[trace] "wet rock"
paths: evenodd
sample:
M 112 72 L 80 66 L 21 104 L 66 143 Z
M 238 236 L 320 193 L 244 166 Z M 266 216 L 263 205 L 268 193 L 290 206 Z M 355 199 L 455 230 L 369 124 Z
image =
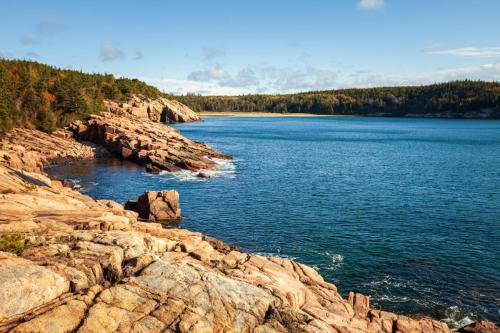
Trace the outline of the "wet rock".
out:
M 164 221 L 181 220 L 181 210 L 179 204 L 179 195 L 177 191 L 173 190 L 166 190 L 164 191 L 147 191 L 136 200 L 129 200 L 125 205 L 125 209 L 133 210 L 138 213 L 140 218 L 150 221 Z
M 201 172 L 201 171 L 197 173 L 197 177 L 199 178 L 203 178 L 206 179 L 211 178 L 211 175 L 205 172 Z
M 473 323 L 464 327 L 461 328 L 457 331 L 460 333 L 500 333 L 500 327 L 499 327 L 493 323 L 488 321 L 478 321 L 480 322 Z
M 158 167 L 150 163 L 149 162 L 146 166 L 146 170 L 147 172 L 157 174 L 161 172 L 162 170 Z

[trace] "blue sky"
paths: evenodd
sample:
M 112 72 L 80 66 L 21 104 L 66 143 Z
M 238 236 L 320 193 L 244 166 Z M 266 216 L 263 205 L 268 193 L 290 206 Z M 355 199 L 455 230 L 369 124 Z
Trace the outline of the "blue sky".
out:
M 4 0 L 0 4 L 0 57 L 30 59 L 60 67 L 93 72 L 106 72 L 121 76 L 141 78 L 167 92 L 176 93 L 228 94 L 292 92 L 310 90 L 391 85 L 420 84 L 467 78 L 500 81 L 500 0 L 494 0 L 268 0 L 236 1 L 222 0 L 106 1 Z

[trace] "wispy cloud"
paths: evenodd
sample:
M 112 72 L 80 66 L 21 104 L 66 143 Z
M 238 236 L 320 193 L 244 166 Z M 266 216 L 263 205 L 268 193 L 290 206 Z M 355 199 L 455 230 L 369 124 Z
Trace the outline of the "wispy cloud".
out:
M 221 48 L 205 47 L 204 47 L 202 51 L 204 60 L 211 61 L 225 56 L 226 55 L 226 51 L 225 50 Z
M 194 71 L 189 74 L 187 78 L 188 80 L 200 82 L 206 82 L 213 81 L 222 80 L 227 78 L 227 73 L 218 65 L 214 66 L 214 67 L 202 70 Z
M 353 75 L 347 80 L 342 81 L 340 87 L 356 87 L 361 88 L 368 87 L 391 86 L 418 85 L 432 84 L 434 83 L 468 79 L 475 80 L 500 81 L 500 62 L 498 63 L 489 63 L 476 66 L 461 67 L 435 70 L 411 75 L 388 75 L 365 73 L 367 74 Z
M 238 89 L 241 93 L 258 92 L 264 91 L 269 92 L 294 92 L 304 90 L 310 90 L 331 89 L 335 87 L 338 74 L 336 71 L 309 66 L 302 68 L 281 67 L 273 66 L 261 66 L 247 67 L 240 70 L 234 74 L 226 71 L 219 65 L 202 70 L 191 72 L 187 77 L 187 81 L 192 81 L 206 83 L 215 84 L 222 88 L 233 88 Z
M 165 78 L 144 78 L 145 81 L 156 86 L 165 91 L 175 94 L 197 93 L 204 95 L 239 95 L 253 93 L 290 93 L 304 91 L 324 90 L 344 88 L 364 88 L 369 87 L 392 86 L 423 85 L 464 79 L 494 81 L 500 81 L 500 62 L 493 62 L 475 66 L 460 67 L 441 69 L 425 72 L 400 75 L 388 74 L 383 74 L 365 70 L 354 70 L 350 73 L 341 72 L 336 70 L 312 67 L 294 68 L 269 66 L 265 67 L 261 66 L 246 67 L 233 74 L 226 71 L 220 66 L 211 68 L 205 70 L 192 72 L 186 80 L 180 80 Z
M 102 46 L 100 51 L 100 55 L 99 56 L 102 61 L 113 61 L 117 60 L 125 58 L 124 57 L 124 53 L 119 49 L 113 46 L 113 45 L 108 44 Z
M 363 10 L 373 10 L 381 8 L 384 6 L 384 0 L 360 0 L 357 6 L 358 9 Z
M 226 79 L 219 82 L 220 86 L 239 88 L 258 86 L 260 82 L 260 80 L 256 71 L 250 68 L 246 68 L 239 71 L 236 75 L 232 76 L 228 76 Z
M 19 40 L 21 44 L 25 45 L 29 45 L 36 44 L 38 41 L 32 38 L 33 37 L 26 36 L 22 36 Z
M 427 53 L 435 51 L 441 48 L 441 44 L 437 42 L 433 42 L 435 43 L 431 43 L 423 47 L 422 51 Z
M 47 18 L 42 21 L 38 23 L 35 27 L 38 33 L 48 35 L 52 35 L 58 32 L 66 29 L 67 27 L 63 22 L 55 18 Z
M 304 90 L 315 90 L 332 89 L 337 85 L 338 72 L 332 70 L 319 68 L 312 66 L 308 66 L 304 68 L 272 67 L 263 68 L 260 72 L 264 85 L 276 91 L 293 92 Z
M 220 85 L 214 82 L 203 82 L 188 80 L 182 80 L 167 78 L 141 77 L 139 79 L 157 87 L 161 90 L 176 95 L 191 93 L 195 93 L 205 95 L 238 95 L 250 92 L 250 91 L 237 88 L 220 86 Z
M 433 49 L 423 49 L 427 54 L 436 55 L 444 55 L 462 57 L 500 57 L 500 47 L 482 47 L 484 48 L 476 47 L 463 47 L 465 48 L 449 49 L 441 49 L 437 48 Z

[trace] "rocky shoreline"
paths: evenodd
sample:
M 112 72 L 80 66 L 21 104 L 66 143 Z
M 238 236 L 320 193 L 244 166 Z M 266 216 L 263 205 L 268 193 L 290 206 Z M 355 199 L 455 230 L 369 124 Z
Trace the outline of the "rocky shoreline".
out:
M 109 106 L 109 112 L 74 124 L 51 135 L 34 130 L 16 129 L 0 140 L 0 235 L 18 235 L 13 253 L 0 251 L 0 332 L 387 332 L 452 332 L 446 324 L 429 318 L 416 319 L 370 308 L 369 297 L 351 292 L 347 300 L 342 298 L 334 285 L 327 282 L 312 268 L 288 259 L 247 254 L 208 236 L 178 228 L 164 229 L 160 224 L 140 221 L 138 214 L 113 201 L 95 200 L 66 186 L 63 181 L 48 178 L 43 172 L 43 167 L 63 160 L 67 162 L 112 155 L 143 165 L 150 171 L 187 169 L 194 172 L 217 167 L 212 158 L 231 158 L 204 144 L 189 140 L 173 129 L 159 123 L 163 116 L 154 110 L 158 102 L 138 98 L 130 104 Z M 498 332 L 498 327 L 488 324 L 481 324 L 489 330 L 478 329 L 469 332 Z

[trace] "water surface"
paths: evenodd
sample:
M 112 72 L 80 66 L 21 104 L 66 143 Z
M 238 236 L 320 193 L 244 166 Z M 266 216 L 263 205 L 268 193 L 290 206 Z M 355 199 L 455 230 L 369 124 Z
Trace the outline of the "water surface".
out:
M 98 163 L 54 169 L 55 173 L 78 181 L 87 194 L 100 199 L 114 199 L 121 202 L 136 197 L 145 190 L 175 189 L 179 191 L 184 218 L 183 227 L 208 234 L 252 252 L 293 258 L 315 267 L 329 281 L 335 283 L 343 295 L 352 290 L 372 295 L 372 307 L 409 314 L 424 314 L 455 321 L 481 318 L 500 322 L 500 121 L 423 119 L 366 118 L 227 118 L 206 118 L 205 122 L 175 126 L 189 138 L 206 142 L 235 157 L 234 163 L 226 163 L 216 179 L 200 180 L 187 173 L 173 175 L 152 175 L 129 163 Z

